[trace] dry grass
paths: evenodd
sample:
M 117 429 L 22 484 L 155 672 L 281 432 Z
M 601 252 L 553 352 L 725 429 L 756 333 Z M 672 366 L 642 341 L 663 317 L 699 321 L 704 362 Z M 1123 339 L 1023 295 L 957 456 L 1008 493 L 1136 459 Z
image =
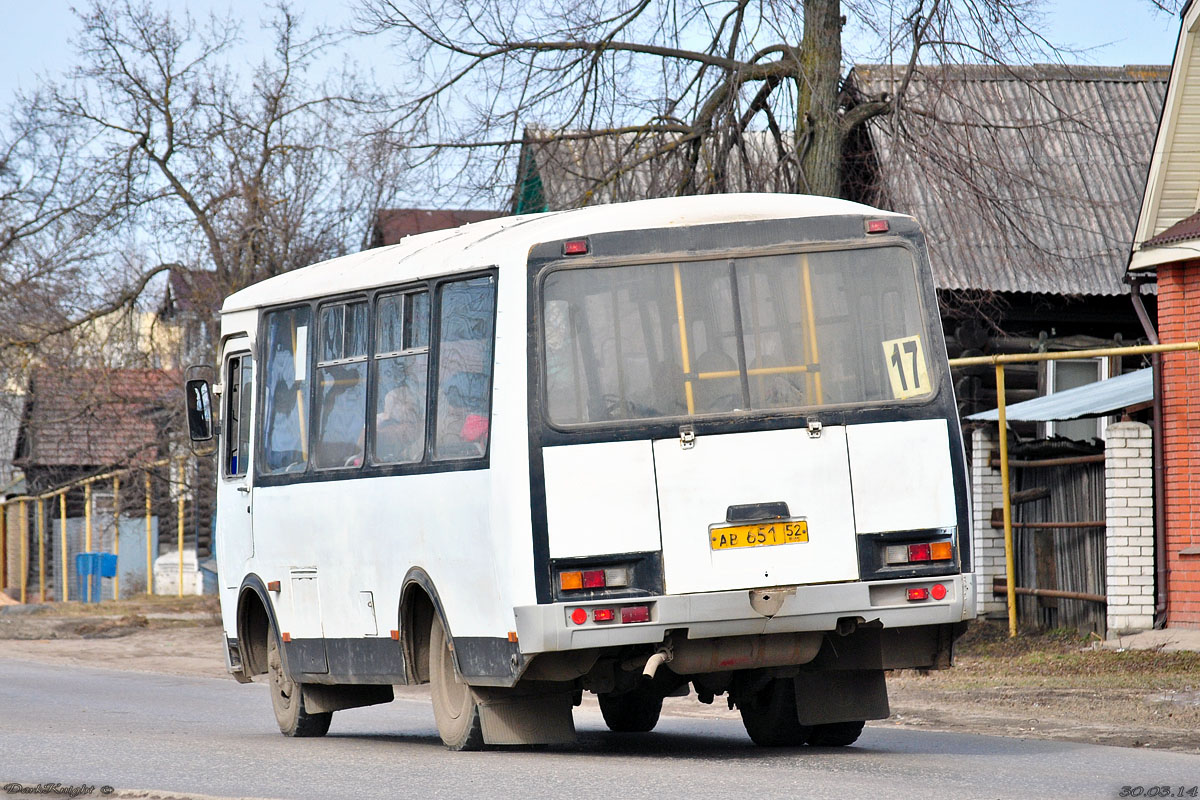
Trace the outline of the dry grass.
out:
M 82 617 L 160 614 L 187 615 L 219 615 L 219 602 L 215 595 L 178 597 L 153 595 L 140 595 L 119 600 L 107 600 L 97 603 L 70 602 L 62 603 L 47 603 L 32 611 L 33 615 L 61 617 Z
M 945 688 L 998 687 L 1124 688 L 1144 690 L 1183 690 L 1200 689 L 1200 653 L 1153 650 L 1113 650 L 1098 648 L 1096 637 L 1079 635 L 1076 631 L 1024 632 L 1016 638 L 1008 638 L 1006 626 L 981 620 L 973 624 L 956 646 L 955 668 L 932 676 Z

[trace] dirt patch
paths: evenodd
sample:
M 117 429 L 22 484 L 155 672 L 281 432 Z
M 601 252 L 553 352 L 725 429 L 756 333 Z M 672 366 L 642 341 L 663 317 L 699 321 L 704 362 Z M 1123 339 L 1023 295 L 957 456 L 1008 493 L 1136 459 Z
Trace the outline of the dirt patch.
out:
M 96 603 L 61 603 L 3 607 L 0 611 L 0 639 L 20 640 L 116 638 L 131 635 L 137 631 L 220 626 L 219 607 L 214 597 L 163 598 L 150 597 L 143 599 Z
M 1029 634 L 1010 640 L 1003 626 L 987 622 L 975 624 L 958 645 L 955 669 L 935 672 L 899 671 L 888 677 L 892 716 L 870 725 L 1061 740 L 1200 753 L 1200 653 L 1153 650 L 1105 651 L 1092 639 L 1069 632 Z M 7 606 L 0 610 L 0 646 L 2 656 L 48 663 L 227 678 L 217 606 L 213 598 L 153 599 L 92 605 L 70 603 L 31 608 Z M 701 705 L 692 697 L 667 699 L 663 711 L 678 716 L 738 718 L 719 697 L 713 705 Z M 417 699 L 427 696 L 427 687 L 407 687 L 397 695 Z
M 916 727 L 1166 749 L 1200 753 L 1200 653 L 1153 650 L 1112 651 L 1100 648 L 1094 637 L 1084 637 L 1073 632 L 1027 633 L 1010 640 L 1003 625 L 977 621 L 958 644 L 955 669 L 936 672 L 899 671 L 888 678 L 893 716 L 888 723 Z

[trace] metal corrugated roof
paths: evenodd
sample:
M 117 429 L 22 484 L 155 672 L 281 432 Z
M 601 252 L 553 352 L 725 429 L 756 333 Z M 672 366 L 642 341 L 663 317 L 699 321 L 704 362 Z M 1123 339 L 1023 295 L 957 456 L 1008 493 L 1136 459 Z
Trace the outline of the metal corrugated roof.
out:
M 1168 66 L 1092 67 L 1038 65 L 1027 67 L 982 66 L 920 67 L 914 74 L 906 98 L 907 114 L 874 118 L 868 126 L 880 166 L 879 205 L 911 214 L 921 221 L 928 236 L 935 279 L 939 288 L 1082 295 L 1112 295 L 1129 293 L 1123 278 L 1169 74 Z M 857 66 L 851 77 L 856 88 L 869 95 L 895 91 L 904 74 L 901 68 Z
M 1200 238 L 1200 213 L 1196 213 L 1172 225 L 1143 243 L 1143 248 L 1157 247 L 1189 240 Z
M 1151 368 L 1146 368 L 1105 380 L 1026 401 L 1006 407 L 1006 420 L 1012 422 L 1039 422 L 1068 420 L 1109 415 L 1133 405 L 1147 402 L 1153 399 L 1153 377 Z M 976 421 L 998 421 L 998 409 L 972 414 L 965 419 Z

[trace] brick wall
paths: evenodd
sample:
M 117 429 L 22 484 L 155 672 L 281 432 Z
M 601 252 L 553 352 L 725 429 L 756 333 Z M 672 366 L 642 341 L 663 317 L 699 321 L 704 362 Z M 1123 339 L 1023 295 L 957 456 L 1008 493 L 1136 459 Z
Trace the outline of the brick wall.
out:
M 1200 628 L 1200 555 L 1184 555 L 1180 551 L 1200 546 L 1200 353 L 1164 353 L 1162 390 L 1166 520 L 1168 616 L 1166 626 Z M 1160 266 L 1158 273 L 1158 325 L 1160 340 L 1167 343 L 1200 341 L 1200 260 L 1178 264 Z
M 1153 627 L 1155 599 L 1154 574 L 1154 520 L 1151 428 L 1143 423 L 1122 422 L 1108 426 L 1106 434 L 1105 467 L 1106 566 L 1107 608 L 1107 632 L 1110 637 Z
M 1001 507 L 1003 497 L 1000 470 L 989 465 L 989 459 L 994 453 L 998 454 L 998 444 L 994 430 L 989 427 L 973 429 L 971 441 L 972 452 L 971 469 L 973 566 L 977 582 L 977 611 L 981 616 L 1007 617 L 1006 598 L 992 596 L 992 579 L 1006 576 L 1003 530 L 991 528 L 992 509 Z

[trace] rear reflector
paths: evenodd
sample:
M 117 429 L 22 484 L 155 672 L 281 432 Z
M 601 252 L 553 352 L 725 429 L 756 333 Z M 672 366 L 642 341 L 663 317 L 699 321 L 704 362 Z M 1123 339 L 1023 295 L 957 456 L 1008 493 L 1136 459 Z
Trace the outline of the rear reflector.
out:
M 922 587 L 918 588 L 911 588 L 907 590 L 907 599 L 910 601 L 920 601 L 928 599 L 929 595 L 929 590 L 925 588 Z
M 588 244 L 587 240 L 571 240 L 564 243 L 563 250 L 564 255 L 580 255 L 588 253 Z
M 941 584 L 935 584 L 930 591 L 932 598 L 939 601 L 944 599 L 947 595 L 947 589 L 945 585 Z
M 888 221 L 883 219 L 866 220 L 866 233 L 870 234 L 883 233 L 888 232 L 889 228 Z
M 575 608 L 571 615 L 571 619 L 575 624 L 582 625 L 587 621 L 588 615 L 586 610 L 582 608 Z
M 607 622 L 615 620 L 615 610 L 608 608 L 595 608 L 592 613 L 592 620 L 595 622 Z
M 649 606 L 634 606 L 632 607 L 626 607 L 621 609 L 621 623 L 627 623 L 646 622 L 650 620 Z

